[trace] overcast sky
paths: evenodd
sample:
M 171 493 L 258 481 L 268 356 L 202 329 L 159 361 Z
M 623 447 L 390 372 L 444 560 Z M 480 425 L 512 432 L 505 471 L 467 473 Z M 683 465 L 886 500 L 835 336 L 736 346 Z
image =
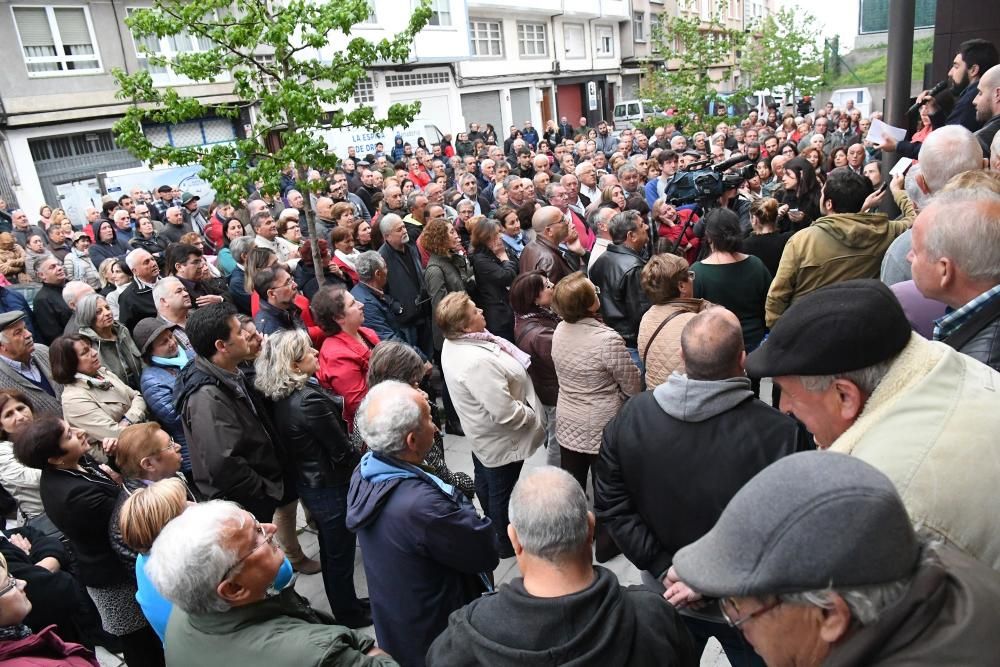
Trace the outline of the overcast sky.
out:
M 859 0 L 839 0 L 835 2 L 830 0 L 779 0 L 781 6 L 793 8 L 802 8 L 813 14 L 817 19 L 822 31 L 822 36 L 831 37 L 836 34 L 840 36 L 840 43 L 841 51 L 852 48 L 857 33 Z

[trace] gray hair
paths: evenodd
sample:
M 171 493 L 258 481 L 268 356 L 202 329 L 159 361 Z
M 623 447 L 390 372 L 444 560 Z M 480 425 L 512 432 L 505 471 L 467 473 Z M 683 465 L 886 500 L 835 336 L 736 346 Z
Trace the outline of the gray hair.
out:
M 359 407 L 356 414 L 357 426 L 363 440 L 372 451 L 392 457 L 406 449 L 406 439 L 409 433 L 417 430 L 420 426 L 421 414 L 420 405 L 414 397 L 416 391 L 410 385 L 393 380 L 387 380 L 371 388 Z
M 413 191 L 408 196 L 406 200 L 406 204 L 407 210 L 412 210 L 415 206 L 419 198 L 427 198 L 426 194 L 420 191 Z
M 106 301 L 104 296 L 95 293 L 91 293 L 78 299 L 76 306 L 76 320 L 81 326 L 92 327 L 94 326 L 99 301 Z
M 925 254 L 933 261 L 947 256 L 971 280 L 1000 284 L 1000 196 L 982 188 L 965 188 L 937 194 L 931 199 L 930 208 L 936 213 L 925 235 Z
M 566 188 L 558 181 L 553 181 L 548 184 L 545 189 L 545 195 L 547 199 L 551 199 L 554 194 L 558 188 Z
M 517 533 L 518 540 L 528 554 L 556 563 L 569 560 L 579 555 L 586 545 L 589 531 L 587 503 L 586 497 L 579 483 L 566 471 L 550 466 L 544 466 L 521 475 L 510 497 L 508 512 L 510 521 Z
M 607 207 L 603 208 L 598 207 L 594 207 L 587 213 L 586 222 L 587 227 L 596 233 L 599 229 L 599 225 L 603 222 L 602 218 L 609 213 L 613 213 L 613 209 Z
M 169 276 L 163 278 L 156 283 L 152 290 L 152 295 L 154 304 L 159 311 L 159 301 L 168 297 L 168 292 L 172 290 L 174 282 L 180 283 L 180 280 L 174 276 Z
M 900 600 L 910 587 L 911 579 L 907 579 L 882 584 L 846 589 L 829 588 L 822 590 L 779 595 L 781 601 L 792 604 L 815 606 L 824 609 L 834 609 L 833 594 L 840 595 L 849 609 L 852 618 L 864 627 L 878 621 L 883 612 Z
M 151 253 L 141 248 L 137 248 L 126 254 L 125 259 L 125 263 L 130 270 L 133 270 L 140 261 L 140 257 L 151 256 Z
M 509 190 L 511 185 L 515 182 L 517 182 L 521 180 L 520 176 L 514 175 L 509 175 L 503 179 L 502 183 L 503 189 Z
M 639 221 L 641 216 L 637 211 L 627 210 L 615 214 L 608 223 L 608 231 L 612 241 L 616 246 L 624 243 L 629 232 L 633 232 L 638 229 Z
M 244 528 L 247 514 L 235 503 L 222 500 L 212 500 L 188 507 L 182 514 L 167 523 L 154 542 L 146 566 L 146 574 L 161 594 L 187 613 L 227 612 L 231 606 L 217 595 L 217 587 L 227 572 L 237 564 L 241 556 L 235 548 L 229 547 L 233 535 Z
M 459 185 L 464 185 L 466 182 L 471 181 L 476 182 L 478 186 L 478 180 L 475 175 L 469 173 L 465 173 L 459 180 Z
M 252 215 L 250 219 L 251 227 L 256 230 L 264 219 L 272 219 L 273 221 L 273 216 L 269 210 L 264 210 L 256 213 Z
M 475 208 L 475 203 L 470 200 L 466 199 L 462 199 L 457 203 L 455 207 L 457 211 L 468 208 L 474 210 Z
M 94 294 L 95 292 L 92 286 L 82 281 L 73 280 L 66 283 L 62 291 L 62 297 L 65 303 L 72 309 L 76 310 L 81 297 L 90 294 Z
M 638 173 L 638 170 L 632 162 L 628 162 L 620 166 L 617 172 L 617 176 L 620 180 L 625 174 L 632 173 Z
M 379 220 L 379 229 L 383 236 L 388 235 L 396 224 L 397 223 L 402 221 L 402 219 L 399 215 L 392 213 L 387 213 Z
M 373 250 L 369 250 L 360 254 L 354 261 L 357 274 L 362 281 L 369 282 L 375 277 L 375 273 L 379 270 L 385 270 L 386 266 L 386 262 L 378 252 Z
M 930 133 L 924 141 L 919 152 L 919 161 L 922 174 L 928 190 L 933 194 L 942 189 L 949 179 L 958 174 L 968 171 L 981 169 L 983 156 L 981 145 L 972 133 L 962 125 L 946 125 Z
M 307 374 L 294 372 L 293 364 L 303 359 L 312 346 L 309 336 L 304 330 L 296 328 L 289 330 L 282 330 L 267 337 L 260 354 L 254 363 L 256 372 L 255 387 L 270 400 L 277 401 L 285 398 L 305 386 L 309 378 Z
M 574 172 L 578 178 L 582 172 L 588 167 L 594 165 L 589 160 L 585 160 L 576 165 Z
M 32 268 L 36 275 L 40 272 L 42 266 L 46 261 L 50 260 L 54 260 L 59 263 L 58 259 L 52 254 L 47 252 L 44 254 L 40 255 L 35 259 L 34 264 Z M 42 237 L 38 235 L 40 238 Z
M 603 190 L 608 187 L 611 187 L 615 185 L 619 185 L 618 179 L 615 175 L 611 174 L 604 174 L 600 176 L 598 184 L 598 189 Z
M 863 393 L 868 397 L 872 394 L 888 372 L 895 360 L 894 356 L 893 358 L 859 369 L 831 375 L 818 375 L 798 376 L 803 388 L 810 392 L 819 393 L 826 391 L 836 379 L 844 379 L 854 384 Z
M 255 247 L 255 239 L 250 236 L 241 236 L 230 241 L 229 248 L 234 260 L 238 263 L 244 263 L 246 255 Z

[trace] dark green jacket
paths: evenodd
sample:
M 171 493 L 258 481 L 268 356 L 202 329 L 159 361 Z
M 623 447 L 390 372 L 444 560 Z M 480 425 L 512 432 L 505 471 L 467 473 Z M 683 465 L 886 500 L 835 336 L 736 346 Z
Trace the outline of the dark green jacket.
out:
M 374 640 L 362 633 L 335 625 L 331 617 L 310 607 L 293 589 L 288 588 L 279 595 L 248 606 L 235 608 L 223 613 L 187 614 L 175 606 L 171 614 L 166 633 L 165 650 L 167 665 L 174 667 L 217 667 L 221 665 L 244 667 L 273 667 L 278 664 L 298 667 L 357 667 L 398 665 L 387 656 L 368 656 L 364 654 L 374 646 Z

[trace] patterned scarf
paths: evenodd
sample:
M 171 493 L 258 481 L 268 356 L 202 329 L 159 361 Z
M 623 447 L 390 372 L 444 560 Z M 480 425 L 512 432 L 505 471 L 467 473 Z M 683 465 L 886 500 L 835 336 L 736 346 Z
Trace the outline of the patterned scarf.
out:
M 0 626 L 0 641 L 12 641 L 24 639 L 28 637 L 32 634 L 32 630 L 27 625 L 21 624 L 16 625 Z
M 523 368 L 527 369 L 531 363 L 531 357 L 517 347 L 512 343 L 485 330 L 481 332 L 464 333 L 460 338 L 466 339 L 486 341 L 497 345 L 505 352 L 514 358 Z

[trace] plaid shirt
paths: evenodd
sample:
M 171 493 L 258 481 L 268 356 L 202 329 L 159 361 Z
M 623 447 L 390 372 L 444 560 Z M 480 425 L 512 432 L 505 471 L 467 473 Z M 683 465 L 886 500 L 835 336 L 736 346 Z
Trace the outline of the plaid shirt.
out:
M 1000 284 L 976 297 L 961 307 L 948 313 L 944 316 L 936 320 L 933 335 L 933 340 L 938 341 L 945 339 L 967 322 L 970 318 L 995 299 L 1000 298 Z

